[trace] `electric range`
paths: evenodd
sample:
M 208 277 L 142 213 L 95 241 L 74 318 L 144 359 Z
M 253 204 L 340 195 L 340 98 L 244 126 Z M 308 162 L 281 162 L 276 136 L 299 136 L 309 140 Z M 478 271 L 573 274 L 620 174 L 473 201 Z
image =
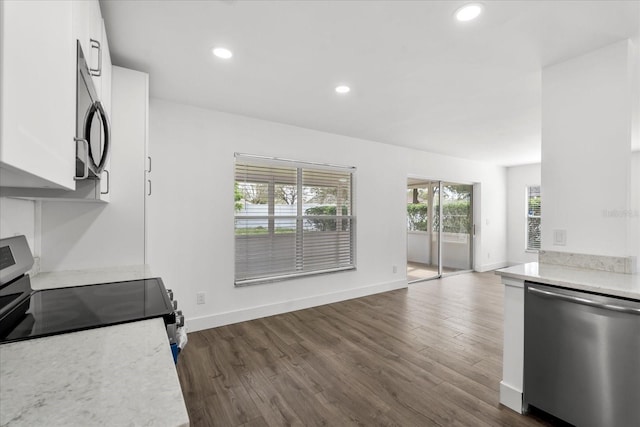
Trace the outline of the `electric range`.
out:
M 170 344 L 177 345 L 179 331 L 185 321 L 171 291 L 166 289 L 161 278 L 154 278 L 39 290 L 32 290 L 27 272 L 34 263 L 25 236 L 17 236 L 6 239 L 0 239 L 0 343 L 36 338 L 52 335 L 160 317 L 164 320 Z

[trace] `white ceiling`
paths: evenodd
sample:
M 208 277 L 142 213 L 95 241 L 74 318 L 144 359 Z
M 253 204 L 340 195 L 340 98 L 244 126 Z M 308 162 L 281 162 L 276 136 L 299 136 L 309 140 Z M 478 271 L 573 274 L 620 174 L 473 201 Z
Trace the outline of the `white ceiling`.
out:
M 381 142 L 506 165 L 529 163 L 540 161 L 540 68 L 625 38 L 637 38 L 640 30 L 640 1 L 484 1 L 484 13 L 475 21 L 463 23 L 453 20 L 453 14 L 463 1 L 142 1 L 101 0 L 101 4 L 114 64 L 150 73 L 150 96 L 208 108 Z M 235 55 L 229 62 L 211 56 L 213 46 L 228 46 Z M 342 82 L 350 85 L 353 91 L 344 97 L 336 94 L 333 88 Z

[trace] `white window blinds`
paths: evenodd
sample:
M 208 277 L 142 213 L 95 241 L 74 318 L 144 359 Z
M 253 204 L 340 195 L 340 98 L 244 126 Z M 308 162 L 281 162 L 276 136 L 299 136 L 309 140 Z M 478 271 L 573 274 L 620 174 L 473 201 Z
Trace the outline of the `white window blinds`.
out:
M 541 245 L 541 209 L 540 186 L 528 186 L 527 191 L 527 250 L 531 250 L 536 251 L 540 249 Z
M 355 268 L 355 218 L 352 205 L 354 168 L 350 168 L 236 154 L 235 175 L 235 284 L 239 286 L 315 274 Z

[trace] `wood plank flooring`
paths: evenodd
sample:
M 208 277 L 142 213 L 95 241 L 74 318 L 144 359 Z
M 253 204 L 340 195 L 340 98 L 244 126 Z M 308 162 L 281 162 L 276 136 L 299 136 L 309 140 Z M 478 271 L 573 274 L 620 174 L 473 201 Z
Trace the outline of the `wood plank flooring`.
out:
M 502 286 L 494 273 L 469 273 L 408 286 L 409 288 L 189 334 L 189 342 L 178 363 L 178 372 L 192 425 L 197 426 L 475 426 L 536 426 L 550 424 L 540 418 L 520 415 L 498 404 L 502 365 Z

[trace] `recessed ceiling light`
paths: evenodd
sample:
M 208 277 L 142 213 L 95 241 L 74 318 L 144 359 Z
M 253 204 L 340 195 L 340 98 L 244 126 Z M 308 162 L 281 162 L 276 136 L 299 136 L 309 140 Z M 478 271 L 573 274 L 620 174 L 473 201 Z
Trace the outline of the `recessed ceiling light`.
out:
M 463 6 L 456 11 L 455 16 L 458 21 L 464 22 L 472 20 L 476 18 L 481 14 L 483 7 L 480 3 L 471 3 Z
M 340 85 L 335 88 L 335 91 L 340 94 L 344 94 L 348 93 L 351 90 L 349 86 L 344 85 Z
M 216 48 L 214 48 L 212 52 L 217 57 L 224 59 L 228 59 L 232 57 L 233 53 L 228 49 L 220 47 Z

